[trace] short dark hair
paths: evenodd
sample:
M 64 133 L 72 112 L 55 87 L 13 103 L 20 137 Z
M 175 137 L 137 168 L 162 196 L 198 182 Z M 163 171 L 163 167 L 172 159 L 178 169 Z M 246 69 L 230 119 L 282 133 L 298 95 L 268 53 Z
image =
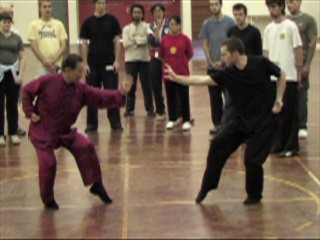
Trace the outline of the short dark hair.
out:
M 151 14 L 153 15 L 154 10 L 158 7 L 164 12 L 166 11 L 165 7 L 160 3 L 155 3 L 151 8 Z
M 68 54 L 64 59 L 62 65 L 62 71 L 65 71 L 66 69 L 67 68 L 71 68 L 69 69 L 75 70 L 77 68 L 77 64 L 83 62 L 83 58 L 80 55 L 76 54 Z
M 181 17 L 177 15 L 170 17 L 169 22 L 172 20 L 173 20 L 178 24 L 180 25 L 181 23 Z
M 13 20 L 11 14 L 8 12 L 2 12 L 0 15 L 0 21 L 5 20 L 12 22 Z
M 247 15 L 247 8 L 244 4 L 240 3 L 236 3 L 238 4 L 234 4 L 233 7 L 233 11 L 237 10 L 241 10 L 242 9 L 243 10 L 245 15 Z
M 245 52 L 245 48 L 244 44 L 240 38 L 236 37 L 232 37 L 227 39 L 220 45 L 222 46 L 226 46 L 229 52 L 232 53 L 236 51 L 238 51 L 242 56 Z
M 140 4 L 133 4 L 131 7 L 130 11 L 131 15 L 132 18 L 133 10 L 134 8 L 138 8 L 142 11 L 143 15 L 142 20 L 144 20 L 145 12 L 145 11 L 144 7 Z
M 283 8 L 281 12 L 284 16 L 285 15 L 286 1 L 284 0 L 265 0 L 266 5 L 269 6 L 275 4 L 279 6 L 279 7 L 283 7 Z

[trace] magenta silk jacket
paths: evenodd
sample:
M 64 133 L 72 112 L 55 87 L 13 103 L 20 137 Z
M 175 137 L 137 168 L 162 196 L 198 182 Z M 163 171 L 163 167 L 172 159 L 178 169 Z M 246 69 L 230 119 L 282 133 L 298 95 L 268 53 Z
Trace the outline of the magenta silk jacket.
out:
M 27 118 L 31 117 L 32 113 L 38 114 L 41 118 L 40 122 L 35 123 L 31 121 L 29 128 L 29 137 L 36 147 L 45 148 L 56 148 L 73 139 L 77 132 L 76 128 L 70 127 L 75 123 L 82 108 L 85 105 L 98 108 L 118 108 L 125 105 L 125 97 L 117 90 L 103 90 L 95 88 L 83 83 L 77 83 L 67 84 L 63 78 L 63 74 L 52 74 L 41 77 L 29 83 L 23 88 L 22 99 L 23 110 Z M 35 104 L 33 103 L 35 99 Z

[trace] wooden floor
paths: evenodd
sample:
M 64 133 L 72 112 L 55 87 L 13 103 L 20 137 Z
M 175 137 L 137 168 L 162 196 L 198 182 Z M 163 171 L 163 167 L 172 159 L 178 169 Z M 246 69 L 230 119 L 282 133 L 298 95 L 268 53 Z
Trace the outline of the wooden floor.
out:
M 64 149 L 57 149 L 58 169 L 55 187 L 55 195 L 61 210 L 54 212 L 45 210 L 40 199 L 38 185 L 38 167 L 35 151 L 26 137 L 22 138 L 22 144 L 16 147 L 8 145 L 0 150 L 0 238 L 65 238 L 199 238 L 245 238 L 289 238 L 320 238 L 320 192 L 319 127 L 319 51 L 317 51 L 312 67 L 309 109 L 309 134 L 307 140 L 300 140 L 301 150 L 299 157 L 283 159 L 270 155 L 265 165 L 265 183 L 263 204 L 248 207 L 241 205 L 245 197 L 243 151 L 241 147 L 234 153 L 225 166 L 220 183 L 219 189 L 210 193 L 201 205 L 196 205 L 194 200 L 199 189 L 206 162 L 206 157 L 209 145 L 209 130 L 212 126 L 209 113 L 209 97 L 206 87 L 191 87 L 190 94 L 192 115 L 195 119 L 195 125 L 189 133 L 183 133 L 180 126 L 172 131 L 165 131 L 165 122 L 159 122 L 146 116 L 142 100 L 141 89 L 139 85 L 135 116 L 127 119 L 121 118 L 125 130 L 121 133 L 114 133 L 110 131 L 105 111 L 99 111 L 99 132 L 87 135 L 95 144 L 101 163 L 103 179 L 109 193 L 115 202 L 111 205 L 105 206 L 83 186 L 75 161 L 69 152 Z M 197 55 L 192 67 L 194 73 L 205 73 L 205 62 Z M 80 132 L 84 132 L 86 113 L 84 108 L 76 124 Z M 29 58 L 27 76 L 34 75 L 32 55 L 27 48 Z M 22 128 L 27 129 L 28 123 L 21 112 L 20 123 Z

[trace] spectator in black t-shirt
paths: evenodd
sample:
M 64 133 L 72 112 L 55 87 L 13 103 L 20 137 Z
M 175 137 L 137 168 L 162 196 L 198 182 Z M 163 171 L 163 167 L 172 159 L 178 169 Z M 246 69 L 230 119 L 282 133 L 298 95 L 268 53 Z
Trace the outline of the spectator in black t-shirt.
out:
M 81 44 L 81 54 L 85 63 L 86 82 L 90 85 L 99 88 L 103 87 L 106 89 L 118 89 L 118 74 L 120 59 L 120 44 L 121 30 L 120 25 L 116 17 L 106 12 L 106 0 L 94 0 L 95 8 L 94 15 L 87 18 L 83 23 L 80 34 Z M 98 112 L 96 108 L 87 107 L 87 127 L 85 132 L 95 131 L 98 127 Z M 108 118 L 112 129 L 122 131 L 119 108 L 107 109 Z
M 263 55 L 262 45 L 262 41 L 260 32 L 258 29 L 247 22 L 247 8 L 243 3 L 238 3 L 233 6 L 233 14 L 237 25 L 229 29 L 227 33 L 227 37 L 237 37 L 241 39 L 244 45 L 245 49 L 245 54 L 250 56 L 251 55 Z M 221 128 L 224 128 L 227 124 L 234 116 L 235 112 L 232 104 L 230 99 L 228 91 L 225 91 L 225 101 L 226 103 L 221 122 Z
M 218 187 L 222 169 L 230 155 L 242 144 L 246 143 L 246 148 L 244 158 L 246 173 L 246 187 L 247 197 L 243 203 L 247 205 L 259 203 L 262 198 L 263 184 L 263 164 L 268 156 L 276 125 L 275 117 L 281 110 L 283 104 L 282 99 L 286 84 L 285 79 L 285 75 L 281 69 L 266 58 L 262 56 L 246 56 L 244 53 L 244 45 L 240 39 L 233 37 L 226 40 L 221 46 L 222 60 L 228 66 L 224 69 L 209 76 L 186 76 L 176 75 L 168 65 L 166 72 L 168 78 L 176 82 L 187 85 L 208 85 L 213 86 L 218 84 L 224 86 L 229 92 L 236 114 L 223 130 L 219 131 L 218 135 L 212 140 L 208 154 L 206 170 L 205 170 L 200 191 L 196 199 L 196 203 L 202 202 L 209 191 Z M 271 81 L 271 75 L 278 77 L 277 93 L 275 90 Z
M 237 26 L 230 28 L 227 34 L 228 37 L 232 37 L 232 36 L 240 38 L 244 44 L 245 48 L 245 54 L 250 56 L 251 55 L 261 55 L 263 54 L 261 33 L 260 33 L 259 29 L 252 25 L 247 22 L 247 8 L 244 4 L 240 3 L 238 3 L 233 6 L 233 13 Z

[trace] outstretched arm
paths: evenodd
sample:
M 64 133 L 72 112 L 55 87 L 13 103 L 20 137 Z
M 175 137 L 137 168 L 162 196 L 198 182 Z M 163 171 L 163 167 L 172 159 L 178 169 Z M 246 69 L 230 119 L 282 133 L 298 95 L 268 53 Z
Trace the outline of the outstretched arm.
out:
M 218 84 L 208 75 L 193 75 L 187 76 L 177 75 L 167 63 L 165 66 L 164 74 L 165 72 L 165 78 L 166 78 L 172 81 L 185 85 L 200 85 L 215 86 Z
M 131 88 L 133 83 L 132 76 L 130 75 L 126 75 L 125 79 L 121 81 L 120 86 L 120 90 L 103 90 L 92 87 L 88 85 L 84 85 L 85 87 L 85 93 L 84 104 L 92 107 L 101 108 L 117 108 L 121 107 L 125 105 L 125 95 L 129 92 Z

